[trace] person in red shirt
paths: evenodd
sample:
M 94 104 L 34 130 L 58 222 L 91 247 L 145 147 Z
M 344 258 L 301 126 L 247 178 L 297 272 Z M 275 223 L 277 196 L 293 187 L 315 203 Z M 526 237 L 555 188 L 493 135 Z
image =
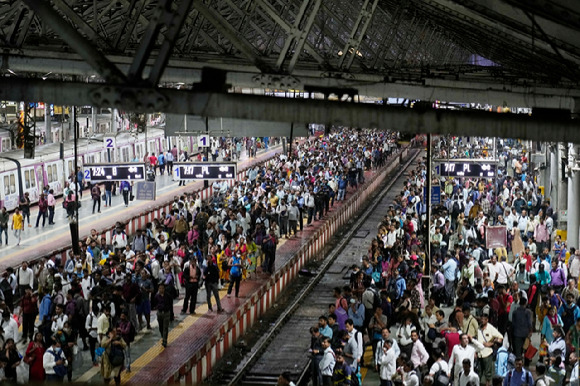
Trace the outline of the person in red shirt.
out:
M 508 316 L 510 311 L 511 305 L 513 302 L 513 298 L 508 291 L 503 285 L 498 285 L 498 300 L 499 304 L 498 315 L 498 329 L 502 335 L 506 333 L 508 321 Z
M 149 160 L 150 164 L 153 169 L 155 176 L 157 173 L 157 158 L 153 152 L 149 158 Z

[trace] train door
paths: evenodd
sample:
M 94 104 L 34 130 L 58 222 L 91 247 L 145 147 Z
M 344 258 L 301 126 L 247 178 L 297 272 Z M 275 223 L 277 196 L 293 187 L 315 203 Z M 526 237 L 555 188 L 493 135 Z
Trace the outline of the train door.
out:
M 129 146 L 123 146 L 125 147 L 121 147 L 120 150 L 121 162 L 125 162 L 123 163 L 129 162 L 131 161 L 130 157 Z
M 46 162 L 44 166 L 48 184 L 49 188 L 53 190 L 53 194 L 56 196 L 62 194 L 63 192 L 62 179 L 63 181 L 62 168 L 57 167 L 60 161 L 55 161 L 53 162 L 47 163 Z
M 152 140 L 148 140 L 148 150 L 147 150 L 149 154 L 153 153 L 157 154 L 158 153 L 158 149 L 156 147 L 156 140 L 154 139 Z
M 169 150 L 168 145 L 168 140 L 166 138 L 162 138 L 160 139 L 161 143 L 161 147 L 160 152 L 164 152 L 168 150 Z
M 4 172 L 1 180 L 2 186 L 2 203 L 5 208 L 10 211 L 14 209 L 18 206 L 19 198 L 17 183 L 16 172 L 15 170 Z
M 145 153 L 144 150 L 144 143 L 136 143 L 135 146 L 136 151 L 135 152 L 135 158 L 137 158 L 140 162 L 143 158 Z

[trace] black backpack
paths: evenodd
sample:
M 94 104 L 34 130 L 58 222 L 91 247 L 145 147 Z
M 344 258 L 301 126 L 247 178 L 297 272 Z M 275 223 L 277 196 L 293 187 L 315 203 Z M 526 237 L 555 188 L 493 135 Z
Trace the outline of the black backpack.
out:
M 123 349 L 117 345 L 113 345 L 111 341 L 111 349 L 109 354 L 109 360 L 111 364 L 112 367 L 116 367 L 121 366 L 124 364 L 125 357 Z
M 434 374 L 433 378 L 434 382 L 433 381 L 433 386 L 447 386 L 451 384 L 450 380 L 446 373 L 447 372 L 444 372 L 442 367 L 437 361 L 439 368 L 439 370 Z

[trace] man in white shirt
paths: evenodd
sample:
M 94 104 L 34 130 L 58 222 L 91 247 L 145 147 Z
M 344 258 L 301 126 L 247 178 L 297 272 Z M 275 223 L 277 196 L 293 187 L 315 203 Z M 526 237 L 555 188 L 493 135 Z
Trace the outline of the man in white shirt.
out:
M 381 385 L 385 381 L 391 381 L 391 377 L 395 374 L 396 370 L 396 360 L 398 356 L 395 351 L 393 346 L 394 340 L 389 338 L 385 340 L 383 345 L 377 347 L 377 353 L 380 349 L 380 358 L 379 362 L 380 366 L 380 373 Z
M 1 326 L 4 332 L 3 336 L 4 340 L 13 339 L 16 343 L 19 339 L 19 333 L 18 326 L 15 320 L 11 316 L 10 312 L 5 311 L 2 315 L 2 321 Z
M 495 373 L 493 354 L 493 346 L 498 343 L 502 344 L 503 337 L 495 327 L 488 323 L 489 319 L 489 315 L 485 313 L 481 317 L 481 326 L 478 330 L 478 335 L 477 339 L 484 347 L 478 353 L 480 368 L 481 381 L 487 385 L 485 386 L 491 386 L 492 378 Z
M 55 334 L 59 331 L 63 329 L 64 325 L 68 320 L 68 316 L 64 313 L 64 305 L 62 304 L 57 304 L 55 308 L 56 312 L 52 319 L 53 320 L 51 328 L 52 333 Z
M 377 343 L 377 348 L 375 354 L 375 362 L 376 370 L 380 372 L 380 365 L 381 367 L 380 359 L 384 351 L 383 350 L 385 341 L 390 338 L 390 330 L 386 327 L 381 330 L 382 339 Z M 400 354 L 400 349 L 398 345 L 396 340 L 392 339 L 392 343 L 391 345 L 394 352 L 396 358 L 398 358 Z
M 60 345 L 60 341 L 53 338 L 52 341 L 52 346 L 47 349 L 44 354 L 42 363 L 45 371 L 46 379 L 46 383 L 62 383 L 64 377 L 56 375 L 54 368 L 57 365 L 62 365 L 67 366 L 67 361 L 65 355 L 64 355 Z
M 323 381 L 324 386 L 332 386 L 332 376 L 334 368 L 336 361 L 334 352 L 330 346 L 330 339 L 325 336 L 322 340 L 322 347 L 324 350 L 323 356 L 319 364 L 319 368 L 322 375 Z
M 479 376 L 472 370 L 471 365 L 471 360 L 465 358 L 462 363 L 463 370 L 459 373 L 459 386 L 466 386 L 471 383 L 476 384 L 474 385 L 479 385 Z
M 17 271 L 17 275 L 16 273 L 17 279 L 18 289 L 20 294 L 20 298 L 24 296 L 25 290 L 27 287 L 34 288 L 34 273 L 32 269 L 28 267 L 27 261 L 23 262 L 21 267 Z
M 97 331 L 98 327 L 98 318 L 92 309 L 87 316 L 85 322 L 85 328 L 88 334 L 90 351 L 92 361 L 95 366 L 97 364 L 95 354 L 96 345 L 98 341 L 98 335 Z
M 475 358 L 475 354 L 476 350 L 471 344 L 473 344 L 480 351 L 484 346 L 476 340 L 472 339 L 466 334 L 462 334 L 460 344 L 454 346 L 453 350 L 448 362 L 449 373 L 448 374 L 451 378 L 451 369 L 454 369 L 454 386 L 459 386 L 459 375 L 462 370 L 462 366 L 459 364 L 463 364 L 463 359 L 469 359 L 472 369 Z
M 345 323 L 345 328 L 348 333 L 349 337 L 347 344 L 344 349 L 345 358 L 347 362 L 351 367 L 354 373 L 358 370 L 358 366 L 362 357 L 364 346 L 364 342 L 363 337 L 361 332 L 357 331 L 354 327 L 354 323 L 352 319 L 348 319 Z

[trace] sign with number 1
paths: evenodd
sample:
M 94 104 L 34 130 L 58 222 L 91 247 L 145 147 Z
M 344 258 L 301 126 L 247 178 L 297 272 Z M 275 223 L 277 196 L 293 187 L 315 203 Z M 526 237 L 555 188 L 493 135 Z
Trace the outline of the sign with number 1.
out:
M 197 137 L 198 147 L 208 147 L 210 142 L 210 138 L 209 135 L 200 135 Z
M 107 149 L 114 149 L 116 146 L 116 138 L 114 137 L 104 137 L 104 148 Z

